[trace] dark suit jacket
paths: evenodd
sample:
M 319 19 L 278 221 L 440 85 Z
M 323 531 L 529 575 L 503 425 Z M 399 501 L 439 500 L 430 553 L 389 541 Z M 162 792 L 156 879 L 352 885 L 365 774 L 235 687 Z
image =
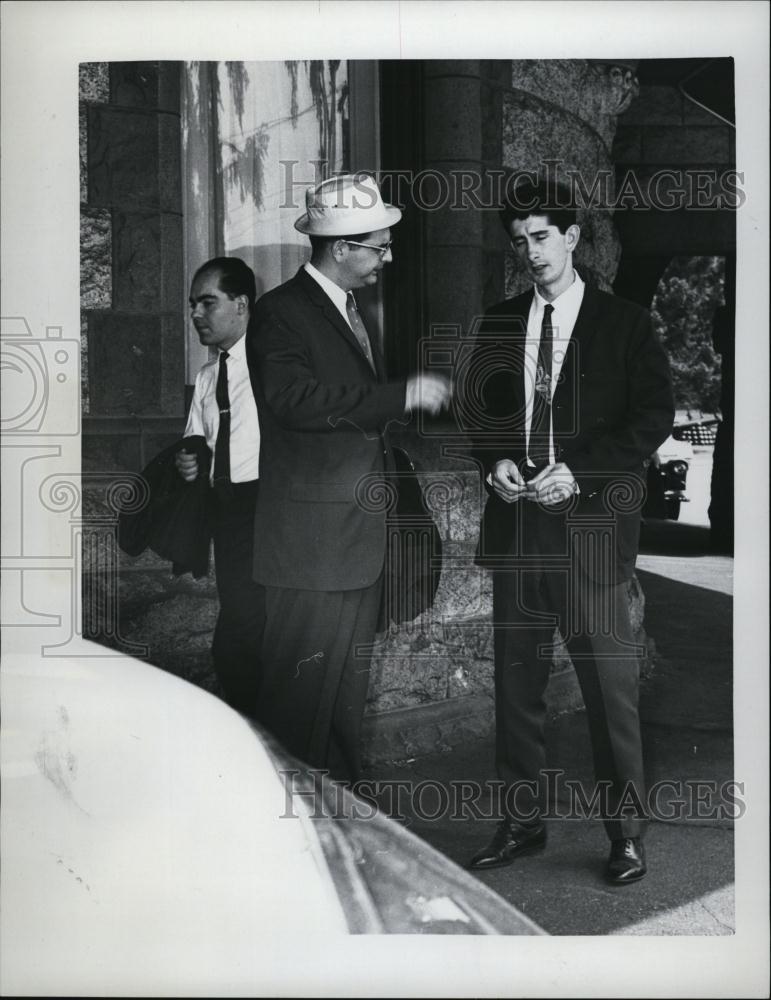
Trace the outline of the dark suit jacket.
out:
M 565 462 L 575 477 L 580 490 L 571 517 L 613 517 L 615 524 L 615 580 L 631 577 L 638 549 L 640 513 L 644 495 L 644 462 L 671 433 L 674 411 L 668 360 L 652 331 L 649 314 L 642 307 L 587 285 L 553 398 L 552 419 L 556 461 Z M 509 458 L 521 465 L 526 459 L 524 425 L 526 393 L 523 362 L 527 320 L 533 296 L 532 290 L 493 307 L 484 318 L 472 363 L 476 381 L 482 388 L 480 425 L 471 433 L 473 451 L 486 477 L 498 460 Z M 529 501 L 507 504 L 490 491 L 483 518 L 478 561 L 483 565 L 495 565 L 495 557 L 509 553 L 518 520 L 514 508 Z
M 375 343 L 371 343 L 376 369 L 374 373 L 351 329 L 319 285 L 301 268 L 295 277 L 259 298 L 247 338 L 247 355 L 261 422 L 260 487 L 255 520 L 255 578 L 258 583 L 286 588 L 328 591 L 359 589 L 373 584 L 384 568 L 386 503 L 380 484 L 391 460 L 386 431 L 389 421 L 404 421 L 406 382 L 386 382 L 383 359 Z

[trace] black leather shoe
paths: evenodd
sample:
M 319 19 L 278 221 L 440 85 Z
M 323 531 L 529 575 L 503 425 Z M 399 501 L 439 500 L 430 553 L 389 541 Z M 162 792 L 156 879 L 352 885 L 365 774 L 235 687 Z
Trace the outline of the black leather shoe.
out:
M 610 855 L 606 869 L 606 879 L 613 884 L 623 885 L 641 879 L 647 871 L 644 848 L 639 836 L 634 838 L 622 838 L 611 841 Z
M 468 869 L 492 869 L 510 864 L 520 856 L 542 850 L 546 844 L 546 828 L 543 824 L 525 827 L 507 819 L 499 823 L 497 830 L 488 846 L 475 854 L 468 865 Z

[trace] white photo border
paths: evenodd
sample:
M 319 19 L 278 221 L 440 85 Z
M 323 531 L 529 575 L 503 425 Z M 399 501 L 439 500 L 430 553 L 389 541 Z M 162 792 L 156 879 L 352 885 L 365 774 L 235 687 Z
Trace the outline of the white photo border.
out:
M 744 782 L 748 811 L 736 825 L 736 934 L 719 938 L 578 937 L 562 938 L 357 937 L 342 942 L 340 955 L 318 954 L 312 941 L 304 945 L 296 968 L 287 971 L 282 995 L 345 996 L 764 996 L 768 986 L 768 437 L 768 5 L 764 3 L 412 2 L 221 2 L 8 2 L 2 4 L 2 262 L 3 316 L 24 317 L 34 336 L 59 327 L 65 340 L 79 339 L 78 64 L 122 60 L 255 60 L 326 57 L 369 59 L 480 58 L 645 58 L 731 56 L 736 60 L 737 169 L 744 172 L 747 203 L 738 211 L 736 397 L 735 775 Z M 71 582 L 52 572 L 31 604 L 59 614 L 71 597 Z M 4 652 L 35 656 L 41 634 L 33 628 L 4 630 Z M 80 469 L 79 439 L 76 432 L 51 444 L 51 460 Z M 3 551 L 16 552 L 11 521 L 4 523 Z M 53 538 L 51 559 L 63 556 L 68 541 Z M 28 513 L 41 521 L 38 530 L 46 537 L 45 510 Z M 51 402 L 71 414 L 72 398 Z M 14 473 L 4 453 L 4 472 Z M 6 480 L 6 498 L 15 487 Z M 67 392 L 78 392 L 71 378 Z

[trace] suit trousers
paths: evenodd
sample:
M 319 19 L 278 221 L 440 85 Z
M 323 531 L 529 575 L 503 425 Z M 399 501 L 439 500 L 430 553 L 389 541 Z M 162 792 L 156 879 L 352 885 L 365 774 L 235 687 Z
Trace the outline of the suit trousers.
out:
M 515 819 L 531 823 L 546 810 L 552 816 L 558 803 L 546 801 L 545 693 L 550 675 L 554 645 L 554 629 L 557 625 L 573 662 L 585 704 L 592 747 L 599 808 L 609 838 L 640 836 L 644 810 L 644 777 L 638 708 L 640 648 L 634 643 L 625 582 L 596 582 L 578 559 L 570 555 L 566 517 L 528 501 L 518 501 L 519 530 L 508 568 L 493 572 L 493 604 L 496 707 L 496 766 L 506 794 L 506 810 Z
M 380 609 L 383 575 L 376 583 L 364 589 L 330 592 L 266 587 L 266 622 L 263 647 L 263 676 L 258 705 L 258 721 L 279 740 L 287 751 L 315 768 L 328 769 L 335 779 L 357 781 L 361 771 L 361 728 L 368 686 L 371 651 Z
M 235 709 L 254 718 L 260 681 L 260 656 L 265 617 L 265 589 L 252 580 L 254 519 L 258 480 L 245 483 L 227 484 L 223 489 L 215 488 L 212 492 L 212 518 L 216 577 L 220 608 L 214 634 L 212 652 L 215 667 L 226 701 Z

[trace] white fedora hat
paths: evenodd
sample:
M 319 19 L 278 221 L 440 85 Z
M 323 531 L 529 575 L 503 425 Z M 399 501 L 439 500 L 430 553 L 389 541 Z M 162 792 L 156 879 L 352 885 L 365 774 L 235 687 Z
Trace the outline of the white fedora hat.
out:
M 299 232 L 309 235 L 331 237 L 373 232 L 388 228 L 399 221 L 402 214 L 400 209 L 383 201 L 375 180 L 366 173 L 335 176 L 306 191 L 306 212 L 293 224 Z

